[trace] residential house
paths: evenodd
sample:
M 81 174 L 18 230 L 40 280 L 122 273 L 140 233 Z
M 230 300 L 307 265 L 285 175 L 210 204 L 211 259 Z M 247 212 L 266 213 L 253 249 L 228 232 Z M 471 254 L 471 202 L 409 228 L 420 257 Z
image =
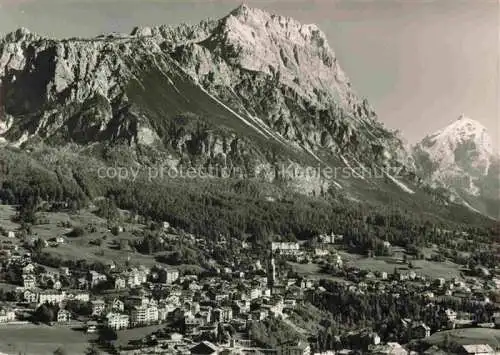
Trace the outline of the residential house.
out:
M 309 344 L 303 341 L 294 341 L 286 343 L 280 345 L 278 351 L 278 355 L 310 355 L 311 353 L 311 349 Z
M 383 345 L 378 345 L 372 349 L 371 354 L 375 354 L 380 355 L 384 354 L 397 355 L 408 355 L 408 351 L 402 347 L 399 343 L 393 342 L 388 342 L 387 344 Z
M 48 303 L 53 304 L 58 304 L 62 302 L 66 297 L 66 293 L 56 290 L 48 290 L 40 292 L 39 291 L 38 296 L 37 303 L 40 304 Z
M 217 338 L 219 333 L 217 324 L 211 324 L 207 325 L 203 325 L 198 327 L 198 331 L 202 338 Z
M 214 301 L 219 302 L 221 302 L 225 300 L 229 299 L 229 294 L 227 293 L 222 292 L 218 293 L 215 293 L 213 297 Z
M 164 307 L 158 307 L 158 320 L 159 322 L 163 322 L 166 321 L 170 312 L 170 311 L 168 308 Z
M 36 277 L 32 274 L 24 274 L 22 275 L 23 281 L 23 287 L 26 289 L 32 289 L 36 288 Z
M 371 272 L 366 273 L 365 277 L 364 275 L 365 279 L 372 280 L 376 278 L 375 273 L 370 271 Z
M 332 256 L 331 264 L 339 268 L 341 268 L 343 266 L 343 262 L 341 256 L 338 254 L 336 254 Z
M 212 308 L 209 306 L 205 306 L 207 307 L 200 307 L 200 310 L 197 314 L 196 312 L 195 318 L 197 318 L 201 320 L 202 324 L 207 324 L 211 322 L 212 320 Z
M 167 268 L 161 268 L 158 272 L 159 282 L 169 284 L 171 284 L 178 280 L 178 279 L 180 275 L 179 271 L 177 269 Z
M 116 265 L 114 261 L 112 260 L 110 260 L 106 262 L 105 265 L 108 271 L 112 271 L 116 269 Z
M 468 355 L 493 355 L 496 353 L 495 352 L 491 346 L 487 344 L 476 344 L 472 345 L 463 345 L 460 347 L 459 354 Z
M 495 325 L 495 327 L 500 327 L 500 312 L 496 312 L 496 314 L 495 312 L 492 318 L 492 321 Z
M 142 296 L 129 296 L 128 299 L 129 303 L 133 306 L 144 306 L 148 304 L 149 303 L 149 299 L 145 296 L 144 295 Z
M 107 327 L 117 330 L 121 329 L 125 329 L 129 327 L 130 319 L 131 318 L 127 315 L 121 314 L 119 313 L 111 312 L 106 315 L 106 319 L 105 323 Z
M 335 242 L 335 237 L 336 237 L 333 233 L 329 235 L 325 234 L 320 235 L 319 238 L 320 242 L 324 244 L 334 244 Z
M 134 279 L 137 283 L 136 286 L 142 285 L 142 284 L 147 282 L 147 278 L 150 270 L 147 268 L 141 265 L 139 269 L 133 268 Z
M 157 305 L 153 304 L 148 304 L 150 305 L 134 306 L 132 309 L 130 317 L 130 322 L 134 325 L 149 324 L 154 323 L 158 321 L 158 309 Z
M 438 346 L 434 345 L 433 345 L 424 352 L 422 353 L 425 355 L 447 355 L 447 352 L 444 351 L 439 348 Z
M 260 298 L 262 295 L 262 289 L 259 287 L 254 287 L 256 288 L 252 288 L 249 293 L 249 298 L 250 300 L 254 300 Z
M 448 322 L 453 323 L 457 318 L 457 311 L 456 313 L 453 309 L 449 309 L 449 308 L 445 310 L 445 315 L 448 321 Z
M 90 298 L 90 294 L 87 292 L 83 292 L 79 291 L 79 292 L 77 291 L 74 296 L 74 299 L 84 302 L 89 302 Z
M 481 266 L 477 266 L 475 269 L 476 274 L 483 277 L 489 277 L 490 275 L 490 270 L 489 272 L 488 268 Z
M 106 306 L 105 301 L 101 299 L 91 300 L 92 314 L 94 316 L 99 316 L 103 314 L 105 310 Z
M 125 307 L 124 302 L 118 299 L 114 299 L 111 304 L 111 308 L 113 311 L 122 312 L 123 312 Z
M 90 298 L 90 294 L 88 292 L 77 290 L 73 290 L 75 291 L 67 291 L 66 295 L 66 299 L 71 300 L 77 300 L 83 302 L 89 302 Z
M 3 309 L 1 310 L 0 311 L 0 323 L 6 323 L 11 322 L 16 320 L 16 316 L 14 311 L 9 309 Z
M 35 268 L 33 264 L 30 263 L 28 264 L 22 268 L 22 273 L 23 275 L 28 274 L 32 274 L 34 272 Z
M 191 314 L 189 313 L 184 315 L 184 325 L 186 333 L 187 335 L 191 332 L 206 323 L 205 322 L 201 317 L 195 317 Z
M 89 271 L 89 272 L 87 277 L 91 287 L 94 287 L 101 283 L 106 282 L 107 280 L 107 276 L 103 274 L 97 272 L 93 270 Z
M 77 279 L 78 287 L 80 289 L 88 289 L 88 288 L 90 284 L 86 277 L 81 277 Z
M 368 336 L 369 343 L 373 345 L 377 345 L 381 343 L 381 339 L 379 335 L 377 333 L 371 332 Z
M 315 248 L 314 253 L 315 256 L 325 256 L 329 254 L 329 251 L 326 249 L 319 248 Z
M 230 322 L 233 318 L 233 313 L 232 308 L 228 307 L 224 307 L 220 308 L 215 308 L 212 313 L 214 322 L 225 323 Z
M 115 280 L 114 284 L 114 288 L 119 290 L 120 289 L 125 289 L 127 287 L 127 283 L 125 279 L 121 277 L 117 277 Z
M 295 308 L 297 303 L 296 299 L 290 298 L 291 299 L 287 299 L 282 302 L 283 303 L 283 307 L 291 309 L 291 308 Z
M 255 310 L 251 312 L 252 318 L 252 320 L 261 321 L 268 317 L 268 313 L 265 309 L 261 309 L 259 310 Z
M 71 317 L 71 313 L 68 311 L 64 309 L 60 309 L 57 314 L 57 322 L 60 323 L 66 323 L 70 321 Z
M 435 298 L 435 294 L 431 291 L 426 291 L 422 294 L 423 296 L 424 297 L 430 299 L 431 299 Z
M 155 304 L 149 304 L 147 307 L 146 311 L 146 315 L 147 323 L 154 323 L 158 321 L 158 306 Z
M 93 333 L 97 332 L 97 328 L 98 324 L 96 321 L 88 321 L 85 326 L 87 334 L 88 333 Z
M 133 288 L 139 286 L 144 282 L 141 281 L 147 281 L 145 280 L 141 280 L 141 276 L 139 270 L 136 268 L 132 268 L 123 275 L 126 279 L 126 283 L 128 287 Z
M 405 272 L 400 272 L 398 276 L 399 276 L 399 281 L 405 281 L 409 279 L 409 274 Z
M 298 243 L 294 242 L 272 242 L 271 244 L 271 248 L 272 252 L 274 252 L 287 255 L 296 255 L 300 253 L 300 247 Z
M 300 283 L 300 287 L 304 289 L 312 288 L 314 283 L 314 281 L 310 279 L 302 279 Z
M 235 314 L 240 315 L 250 312 L 250 305 L 251 305 L 250 301 L 246 300 L 240 301 L 242 300 L 238 300 L 234 302 L 233 307 Z
M 27 290 L 23 293 L 23 297 L 26 303 L 36 303 L 38 298 L 38 296 L 37 292 L 31 290 Z
M 425 338 L 430 336 L 430 327 L 428 326 L 424 323 L 419 323 L 412 326 L 411 331 L 410 333 L 412 338 L 417 339 Z

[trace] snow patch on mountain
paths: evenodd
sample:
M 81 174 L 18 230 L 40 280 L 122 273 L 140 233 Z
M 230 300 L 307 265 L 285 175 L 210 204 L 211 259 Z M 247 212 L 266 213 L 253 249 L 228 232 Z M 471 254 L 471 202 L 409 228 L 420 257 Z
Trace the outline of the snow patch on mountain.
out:
M 399 181 L 394 177 L 390 174 L 389 173 L 385 173 L 388 178 L 404 191 L 410 194 L 414 194 L 415 192 L 404 184 Z
M 359 174 L 356 170 L 352 168 L 352 167 L 346 158 L 342 155 L 340 157 L 343 162 L 346 166 L 351 172 L 353 175 L 354 176 L 363 180 L 366 180 L 364 176 Z

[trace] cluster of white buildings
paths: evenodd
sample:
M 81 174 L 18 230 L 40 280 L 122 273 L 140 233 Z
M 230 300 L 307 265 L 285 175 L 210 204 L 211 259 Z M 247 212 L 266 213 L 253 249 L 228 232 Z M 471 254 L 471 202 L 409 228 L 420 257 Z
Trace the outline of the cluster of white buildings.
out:
M 93 302 L 93 314 L 97 316 L 105 315 L 105 325 L 114 329 L 123 329 L 131 327 L 135 327 L 164 322 L 167 318 L 169 313 L 180 305 L 178 297 L 173 296 L 157 301 L 151 298 L 140 296 L 131 296 L 128 300 L 132 306 L 128 314 L 125 314 L 124 303 L 116 298 L 111 305 L 106 305 L 105 301 L 99 300 L 99 307 L 95 308 L 96 301 Z M 106 315 L 105 313 L 108 308 L 112 308 Z
M 122 273 L 115 278 L 114 285 L 115 289 L 119 289 L 134 288 L 140 286 L 144 283 L 147 282 L 147 278 L 150 270 L 144 267 L 140 268 L 132 268 Z
M 24 300 L 29 303 L 35 303 L 39 305 L 44 303 L 55 304 L 59 304 L 64 301 L 72 300 L 76 300 L 84 302 L 88 302 L 90 299 L 90 295 L 88 292 L 79 290 L 73 291 L 47 290 L 41 290 L 34 289 L 30 290 L 25 290 L 23 294 Z
M 147 282 L 149 275 L 153 278 L 155 282 L 167 284 L 172 284 L 179 278 L 180 274 L 177 269 L 171 268 L 156 267 L 154 271 L 151 270 L 143 266 L 137 268 L 132 268 L 116 276 L 114 283 L 114 288 L 118 290 L 123 289 L 140 287 L 142 285 Z
M 272 242 L 271 245 L 271 251 L 274 253 L 278 253 L 284 255 L 299 255 L 301 252 L 299 243 L 295 242 Z

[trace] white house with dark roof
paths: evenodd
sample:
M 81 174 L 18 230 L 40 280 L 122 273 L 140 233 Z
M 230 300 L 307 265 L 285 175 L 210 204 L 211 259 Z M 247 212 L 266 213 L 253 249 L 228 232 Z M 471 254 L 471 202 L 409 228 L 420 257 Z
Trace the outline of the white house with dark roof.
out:
M 475 344 L 471 345 L 462 345 L 460 349 L 460 354 L 469 355 L 494 355 L 495 353 L 494 349 L 491 346 L 487 344 Z

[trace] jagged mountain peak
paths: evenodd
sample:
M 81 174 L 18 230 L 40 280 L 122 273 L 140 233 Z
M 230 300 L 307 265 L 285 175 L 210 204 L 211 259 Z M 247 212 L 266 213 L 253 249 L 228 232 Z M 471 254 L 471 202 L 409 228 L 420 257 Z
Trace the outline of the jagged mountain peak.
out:
M 11 42 L 18 42 L 36 39 L 41 37 L 40 36 L 34 33 L 33 33 L 28 29 L 24 27 L 21 27 L 16 30 L 5 35 L 5 36 L 2 41 Z
M 356 95 L 351 89 L 349 80 L 337 63 L 335 54 L 328 44 L 325 34 L 315 25 L 305 25 L 291 18 L 276 15 L 243 5 L 232 11 L 217 23 L 205 40 L 193 41 L 187 44 L 193 45 L 185 50 L 177 48 L 178 59 L 188 68 L 192 66 L 197 76 L 210 74 L 218 68 L 210 65 L 192 65 L 195 60 L 209 63 L 222 61 L 236 68 L 255 73 L 259 73 L 273 77 L 296 92 L 316 102 L 328 100 L 348 105 Z M 221 77 L 227 82 L 227 69 Z M 196 58 L 192 58 L 192 52 L 196 52 Z
M 247 20 L 259 18 L 262 19 L 268 19 L 272 17 L 276 17 L 285 18 L 285 17 L 273 14 L 259 8 L 252 7 L 246 4 L 247 3 L 242 3 L 241 5 L 229 12 L 226 18 L 231 16 L 239 18 L 243 20 Z M 292 20 L 291 17 L 287 19 Z
M 472 145 L 473 143 L 475 149 L 488 155 L 492 155 L 494 151 L 493 148 L 492 140 L 485 126 L 478 121 L 468 117 L 462 114 L 461 116 L 446 127 L 427 137 L 423 140 L 422 145 L 429 147 L 433 147 L 443 153 L 454 150 L 460 145 L 467 144 Z
M 262 10 L 256 8 L 252 8 L 245 3 L 243 3 L 229 13 L 231 14 L 230 15 L 238 16 L 243 15 L 247 15 L 252 12 L 258 11 L 263 12 Z
M 457 129 L 470 131 L 479 130 L 486 130 L 485 126 L 478 121 L 464 114 L 461 114 L 457 119 L 448 125 L 445 129 L 450 128 L 457 130 Z
M 420 175 L 425 177 L 438 185 L 443 185 L 454 189 L 459 195 L 468 196 L 495 198 L 499 194 L 498 179 L 498 160 L 495 155 L 492 140 L 485 126 L 479 122 L 465 115 L 461 115 L 444 128 L 426 137 L 413 148 L 414 155 Z
M 297 44 L 304 45 L 304 40 L 311 40 L 318 46 L 328 50 L 331 50 L 328 44 L 326 36 L 316 24 L 303 24 L 293 18 L 273 14 L 257 8 L 252 8 L 244 4 L 229 13 L 229 15 L 222 19 L 225 25 L 225 29 L 234 31 L 243 30 L 241 26 L 247 27 L 244 30 L 248 32 L 247 34 L 255 39 L 259 39 L 252 34 L 252 32 L 259 29 L 266 32 L 270 36 L 278 34 L 286 38 L 297 40 Z

